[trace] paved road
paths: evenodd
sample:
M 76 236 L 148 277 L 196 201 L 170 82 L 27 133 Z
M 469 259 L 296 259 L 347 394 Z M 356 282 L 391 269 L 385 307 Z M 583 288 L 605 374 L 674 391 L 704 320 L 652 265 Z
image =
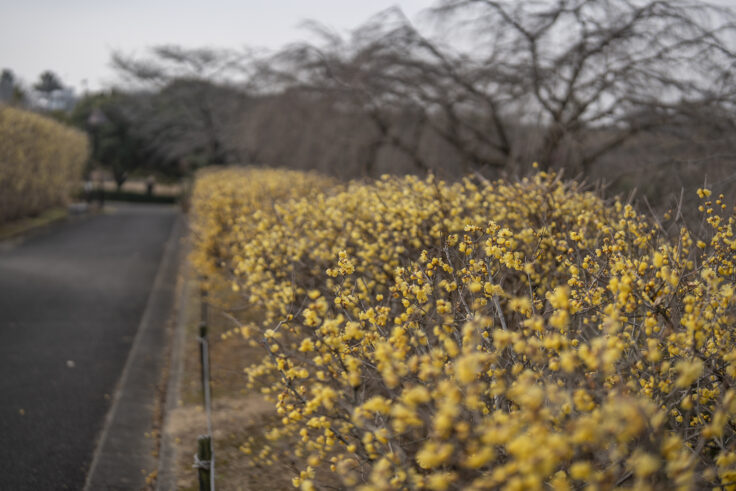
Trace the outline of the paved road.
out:
M 0 463 L 0 489 L 32 490 L 81 489 L 115 388 L 143 313 L 148 295 L 177 212 L 173 207 L 111 204 L 107 213 L 60 223 L 16 246 L 0 248 Z

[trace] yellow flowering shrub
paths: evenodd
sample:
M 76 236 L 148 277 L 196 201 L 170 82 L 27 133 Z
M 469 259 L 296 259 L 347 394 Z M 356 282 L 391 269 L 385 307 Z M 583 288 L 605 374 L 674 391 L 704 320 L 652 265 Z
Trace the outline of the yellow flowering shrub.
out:
M 191 225 L 194 244 L 192 258 L 202 274 L 222 280 L 220 272 L 228 270 L 234 261 L 240 259 L 239 252 L 247 238 L 257 236 L 263 227 L 260 223 L 260 215 L 271 213 L 274 206 L 280 202 L 303 197 L 336 186 L 334 181 L 319 175 L 295 171 L 245 168 L 210 168 L 199 172 L 192 195 L 192 209 L 196 218 Z
M 366 489 L 566 489 L 582 487 L 656 489 L 666 485 L 685 489 L 721 486 L 736 490 L 736 274 L 734 270 L 736 214 L 728 215 L 722 195 L 712 203 L 709 190 L 700 190 L 706 227 L 696 233 L 683 228 L 673 238 L 627 205 L 605 201 L 547 172 L 516 182 L 443 182 L 434 178 L 392 177 L 337 186 L 320 177 L 278 170 L 215 171 L 199 179 L 194 194 L 195 265 L 214 282 L 234 291 L 263 314 L 232 331 L 263 347 L 263 361 L 247 368 L 248 386 L 272 397 L 281 421 L 268 432 L 269 445 L 244 442 L 244 457 L 263 467 L 277 459 L 295 459 L 294 485 L 306 490 L 330 486 Z
M 88 141 L 83 133 L 42 116 L 0 104 L 0 222 L 14 219 L 39 212 L 56 205 L 64 204 L 75 187 L 79 184 L 88 152 Z

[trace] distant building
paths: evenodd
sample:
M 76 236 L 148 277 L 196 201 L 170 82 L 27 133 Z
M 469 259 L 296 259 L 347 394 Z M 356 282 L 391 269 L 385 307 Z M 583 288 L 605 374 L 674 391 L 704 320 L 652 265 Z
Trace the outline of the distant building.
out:
M 43 92 L 36 90 L 31 90 L 31 104 L 33 108 L 49 111 L 63 111 L 67 112 L 73 109 L 78 99 L 75 94 L 73 88 L 67 87 L 54 90 L 50 92 Z

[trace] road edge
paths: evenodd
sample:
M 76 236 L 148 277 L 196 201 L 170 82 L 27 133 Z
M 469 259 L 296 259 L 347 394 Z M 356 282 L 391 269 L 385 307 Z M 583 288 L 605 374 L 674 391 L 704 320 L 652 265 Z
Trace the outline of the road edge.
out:
M 186 228 L 184 215 L 179 212 L 173 224 L 132 346 L 125 364 L 96 446 L 83 489 L 87 491 L 102 489 L 141 489 L 147 485 L 147 472 L 155 472 L 157 468 L 156 453 L 156 441 L 150 433 L 155 426 L 155 413 L 161 375 L 165 367 L 165 348 L 169 341 L 165 327 L 171 316 L 175 302 L 175 285 L 181 262 L 181 242 Z
M 161 430 L 159 460 L 155 491 L 167 491 L 176 489 L 176 471 L 177 447 L 172 437 L 167 430 L 167 421 L 172 411 L 179 407 L 181 390 L 181 384 L 184 368 L 188 315 L 186 306 L 191 292 L 189 263 L 185 259 L 180 270 L 178 295 L 177 293 L 176 317 L 170 350 L 169 369 L 164 406 L 164 412 Z M 190 242 L 186 238 L 182 255 L 186 258 L 189 252 Z

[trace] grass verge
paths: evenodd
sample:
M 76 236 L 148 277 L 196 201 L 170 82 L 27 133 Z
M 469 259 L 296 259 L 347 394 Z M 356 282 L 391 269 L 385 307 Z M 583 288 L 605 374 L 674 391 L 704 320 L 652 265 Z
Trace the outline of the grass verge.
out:
M 63 207 L 56 207 L 45 211 L 38 215 L 32 217 L 28 217 L 2 224 L 0 224 L 0 240 L 7 240 L 60 220 L 65 219 L 69 213 L 67 209 Z

